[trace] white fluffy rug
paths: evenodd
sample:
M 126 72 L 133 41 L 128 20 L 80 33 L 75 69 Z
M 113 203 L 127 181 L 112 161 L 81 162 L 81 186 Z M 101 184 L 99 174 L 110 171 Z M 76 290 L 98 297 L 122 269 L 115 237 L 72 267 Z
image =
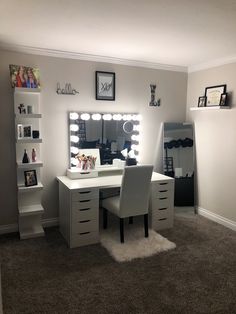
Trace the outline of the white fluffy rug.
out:
M 144 237 L 144 232 L 143 228 L 138 227 L 132 227 L 130 228 L 125 228 L 124 231 L 125 243 L 121 244 L 120 241 L 119 230 L 108 229 L 104 230 L 100 233 L 100 239 L 102 246 L 106 248 L 110 254 L 117 262 L 121 262 L 130 261 L 136 258 L 142 258 L 154 255 L 155 254 L 175 248 L 176 246 L 175 244 L 154 231 L 155 230 L 149 230 L 149 237 L 147 238 Z

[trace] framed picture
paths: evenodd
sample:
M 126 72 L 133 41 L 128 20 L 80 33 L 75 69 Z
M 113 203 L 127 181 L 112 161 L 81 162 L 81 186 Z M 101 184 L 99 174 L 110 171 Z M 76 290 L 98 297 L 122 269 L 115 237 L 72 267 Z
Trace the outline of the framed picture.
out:
M 226 85 L 217 85 L 219 86 L 206 87 L 205 91 L 205 95 L 207 98 L 206 106 L 219 106 L 220 104 L 221 94 L 225 94 L 226 92 Z
M 11 85 L 14 89 L 14 87 L 29 88 L 40 88 L 39 74 L 39 70 L 40 69 L 31 67 L 18 65 L 9 65 L 10 73 Z
M 22 126 L 23 132 L 23 137 L 24 139 L 28 139 L 32 138 L 32 125 L 24 125 Z
M 96 100 L 107 100 L 114 101 L 115 99 L 115 73 L 113 72 L 104 72 L 96 71 L 95 75 L 96 79 Z
M 207 98 L 204 96 L 200 96 L 202 97 L 199 97 L 198 103 L 198 107 L 205 107 L 206 106 L 206 102 Z
M 24 171 L 25 182 L 25 186 L 27 187 L 32 186 L 34 186 L 38 184 L 37 181 L 37 177 L 36 170 L 26 170 L 28 171 Z
M 221 94 L 220 102 L 220 106 L 227 106 L 227 93 L 223 93 L 225 94 Z
M 17 127 L 17 139 L 23 139 L 23 125 L 22 124 L 18 124 Z

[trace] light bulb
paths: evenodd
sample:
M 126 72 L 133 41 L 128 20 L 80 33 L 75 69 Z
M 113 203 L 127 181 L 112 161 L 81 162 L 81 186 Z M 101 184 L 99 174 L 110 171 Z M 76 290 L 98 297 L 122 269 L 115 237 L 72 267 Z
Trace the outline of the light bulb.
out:
M 76 124 L 71 124 L 70 127 L 70 131 L 74 131 L 75 132 L 79 130 L 79 126 Z
M 81 119 L 84 120 L 89 120 L 90 118 L 90 114 L 86 113 L 82 113 L 84 114 L 81 114 Z
M 71 153 L 76 154 L 80 153 L 79 152 L 79 149 L 76 147 L 72 146 L 71 149 Z
M 73 166 L 77 166 L 78 164 L 78 159 L 72 157 L 71 159 L 71 163 Z
M 113 120 L 118 121 L 120 121 L 122 119 L 122 115 L 120 114 L 113 114 Z
M 79 118 L 79 114 L 75 112 L 71 112 L 70 115 L 70 120 L 75 120 Z
M 110 114 L 104 114 L 103 116 L 103 120 L 111 120 L 112 119 L 112 115 Z
M 92 119 L 95 120 L 100 120 L 101 118 L 101 114 L 97 113 L 96 114 L 92 114 Z
M 72 135 L 71 137 L 70 135 L 70 140 L 71 142 L 78 143 L 79 141 L 79 137 L 74 135 Z

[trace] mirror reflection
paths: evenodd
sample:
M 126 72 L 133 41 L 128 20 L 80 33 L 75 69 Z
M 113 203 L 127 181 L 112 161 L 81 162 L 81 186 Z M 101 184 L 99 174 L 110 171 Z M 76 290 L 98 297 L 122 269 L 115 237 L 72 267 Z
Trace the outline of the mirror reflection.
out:
M 139 136 L 139 125 L 140 115 L 134 113 L 130 114 L 91 113 L 70 112 L 69 115 L 70 141 L 70 155 L 71 167 L 75 167 L 77 162 L 74 157 L 77 155 L 80 149 L 90 149 L 99 148 L 100 154 L 101 165 L 108 164 L 112 164 L 113 160 L 117 158 L 124 160 L 125 158 L 121 152 L 125 149 L 132 154 L 135 159 L 138 155 L 139 147 L 138 134 Z
M 193 132 L 193 128 L 192 124 L 188 123 L 164 123 L 164 166 L 164 174 L 175 178 L 175 195 L 174 202 L 175 206 L 194 206 L 194 151 Z

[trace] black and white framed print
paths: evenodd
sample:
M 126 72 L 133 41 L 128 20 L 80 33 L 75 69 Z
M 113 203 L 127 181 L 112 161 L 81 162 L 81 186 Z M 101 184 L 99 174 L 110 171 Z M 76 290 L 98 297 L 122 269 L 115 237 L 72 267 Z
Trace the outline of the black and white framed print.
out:
M 198 107 L 205 107 L 206 105 L 206 99 L 208 99 L 204 96 L 200 96 L 198 102 Z
M 106 72 L 96 71 L 95 75 L 96 79 L 96 100 L 107 100 L 114 101 L 115 99 L 115 73 L 113 72 Z
M 223 93 L 225 94 L 221 94 L 220 102 L 220 106 L 227 106 L 227 93 Z

